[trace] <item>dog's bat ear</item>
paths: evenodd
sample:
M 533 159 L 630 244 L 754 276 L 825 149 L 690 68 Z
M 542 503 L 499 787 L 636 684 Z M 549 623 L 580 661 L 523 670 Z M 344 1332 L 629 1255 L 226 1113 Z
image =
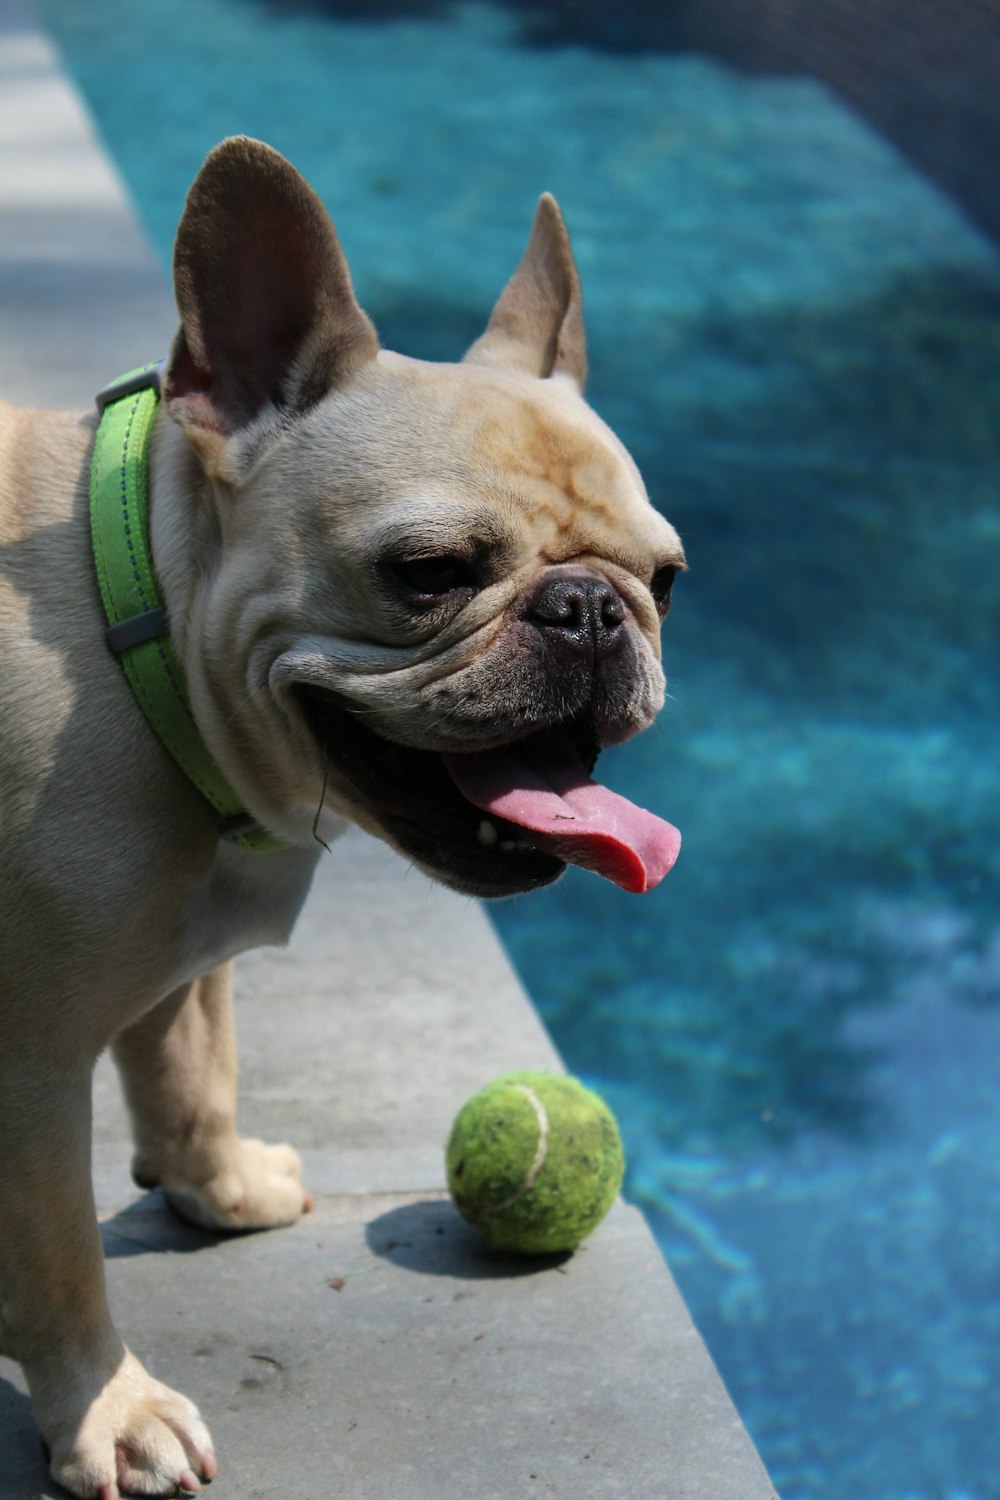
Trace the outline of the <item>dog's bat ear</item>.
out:
M 319 198 L 289 162 L 266 145 L 242 136 L 228 139 L 210 153 L 190 191 L 178 231 L 174 259 L 174 284 L 181 325 L 169 361 L 165 393 L 173 415 L 186 429 L 225 436 L 241 428 L 269 407 L 288 412 L 303 412 L 378 353 L 377 334 L 355 298 L 346 261 L 333 226 Z
M 494 308 L 487 330 L 465 355 L 467 362 L 520 371 L 543 378 L 556 374 L 568 374 L 582 391 L 587 369 L 580 284 L 563 218 L 554 198 L 546 192 L 539 201 L 528 245 L 519 265 Z

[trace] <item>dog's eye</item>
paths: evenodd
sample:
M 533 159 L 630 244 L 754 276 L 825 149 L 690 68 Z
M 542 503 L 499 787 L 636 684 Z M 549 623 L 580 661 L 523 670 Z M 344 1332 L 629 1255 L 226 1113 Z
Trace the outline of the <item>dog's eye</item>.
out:
M 405 560 L 401 559 L 395 560 L 390 564 L 392 575 L 409 590 L 416 594 L 428 597 L 439 597 L 461 589 L 477 588 L 478 584 L 473 567 L 467 559 L 451 555 L 439 555 Z
M 668 564 L 660 567 L 654 573 L 650 583 L 650 591 L 661 616 L 665 616 L 669 608 L 672 588 L 677 571 L 676 566 Z

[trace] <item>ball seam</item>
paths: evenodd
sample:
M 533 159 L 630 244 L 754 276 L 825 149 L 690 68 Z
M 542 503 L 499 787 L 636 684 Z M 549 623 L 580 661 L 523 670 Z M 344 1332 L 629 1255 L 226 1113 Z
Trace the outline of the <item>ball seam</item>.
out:
M 538 1177 L 546 1158 L 547 1152 L 549 1125 L 547 1113 L 540 1098 L 529 1086 L 522 1084 L 511 1085 L 528 1099 L 535 1111 L 539 1128 L 539 1137 L 534 1158 L 524 1179 L 510 1195 L 500 1203 L 489 1206 L 484 1212 L 489 1214 L 501 1212 L 513 1206 L 530 1191 Z

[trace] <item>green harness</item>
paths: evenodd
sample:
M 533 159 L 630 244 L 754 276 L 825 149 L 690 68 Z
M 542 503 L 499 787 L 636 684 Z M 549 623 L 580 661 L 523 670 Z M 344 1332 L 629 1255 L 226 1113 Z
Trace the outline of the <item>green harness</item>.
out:
M 168 753 L 220 816 L 219 836 L 256 853 L 288 848 L 246 812 L 205 745 L 192 715 L 185 679 L 169 635 L 167 615 L 153 567 L 148 520 L 150 440 L 160 399 L 161 362 L 132 372 L 102 389 L 95 400 L 101 414 L 91 468 L 90 499 L 91 530 L 98 582 L 108 623 L 107 644 L 118 658 L 137 702 Z

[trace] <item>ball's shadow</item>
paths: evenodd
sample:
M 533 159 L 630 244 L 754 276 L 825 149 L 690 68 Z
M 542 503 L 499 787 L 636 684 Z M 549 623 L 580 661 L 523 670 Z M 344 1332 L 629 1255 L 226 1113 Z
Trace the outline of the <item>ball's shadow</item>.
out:
M 572 1251 L 542 1256 L 519 1255 L 494 1249 L 460 1217 L 449 1201 L 427 1199 L 390 1210 L 368 1223 L 365 1232 L 367 1244 L 372 1253 L 402 1268 L 423 1274 L 466 1279 L 498 1279 L 528 1276 L 561 1268 L 570 1258 Z

